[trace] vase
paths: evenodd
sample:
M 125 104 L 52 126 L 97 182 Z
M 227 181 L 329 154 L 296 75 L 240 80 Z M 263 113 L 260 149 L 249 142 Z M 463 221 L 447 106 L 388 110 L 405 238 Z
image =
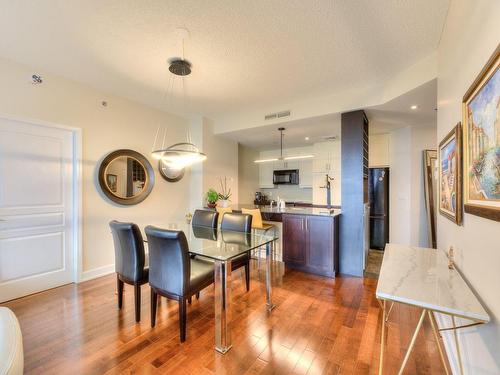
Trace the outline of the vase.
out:
M 207 203 L 207 206 L 210 208 L 216 208 L 217 204 L 218 203 Z
M 229 207 L 229 200 L 220 200 L 219 199 L 218 204 L 221 208 L 225 208 Z

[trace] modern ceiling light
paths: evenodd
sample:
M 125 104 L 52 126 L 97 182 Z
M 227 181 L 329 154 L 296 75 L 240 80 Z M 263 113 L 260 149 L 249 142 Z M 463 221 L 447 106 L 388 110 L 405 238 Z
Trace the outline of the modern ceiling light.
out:
M 309 141 L 310 138 L 306 136 L 305 139 L 305 141 Z
M 187 142 L 182 142 L 174 144 L 165 148 L 166 128 L 164 132 L 162 146 L 156 150 L 156 145 L 160 129 L 158 127 L 153 146 L 152 157 L 161 161 L 171 168 L 179 170 L 197 163 L 202 162 L 208 158 L 196 145 L 192 143 L 189 131 Z M 181 40 L 182 46 L 182 58 L 175 58 L 170 61 L 169 70 L 172 74 L 168 87 L 173 88 L 175 79 L 180 76 L 182 81 L 183 99 L 185 96 L 185 90 L 184 77 L 191 74 L 192 65 L 184 57 L 184 39 L 188 37 L 189 33 L 186 29 L 178 29 L 177 33 Z
M 413 105 L 410 107 L 413 111 L 414 110 L 418 109 L 418 105 Z
M 280 132 L 280 156 L 277 158 L 262 159 L 254 160 L 255 163 L 261 163 L 278 161 L 289 160 L 301 159 L 312 158 L 315 156 L 311 154 L 304 155 L 286 156 L 285 158 L 283 155 L 283 138 L 284 136 L 283 131 L 286 129 L 283 127 L 277 128 Z

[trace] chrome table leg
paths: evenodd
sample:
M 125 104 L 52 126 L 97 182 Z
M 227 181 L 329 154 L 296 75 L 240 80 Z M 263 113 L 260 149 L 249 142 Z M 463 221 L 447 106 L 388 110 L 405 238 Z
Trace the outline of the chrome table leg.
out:
M 276 306 L 272 304 L 272 288 L 271 284 L 272 280 L 272 258 L 274 243 L 273 241 L 266 244 L 266 302 L 267 310 L 270 311 Z
M 215 261 L 215 299 L 214 303 L 215 307 L 215 348 L 217 352 L 224 354 L 231 349 L 231 342 L 230 329 L 229 325 L 231 320 L 231 316 L 230 303 L 231 297 L 230 293 L 231 287 L 230 283 L 231 279 L 231 261 Z

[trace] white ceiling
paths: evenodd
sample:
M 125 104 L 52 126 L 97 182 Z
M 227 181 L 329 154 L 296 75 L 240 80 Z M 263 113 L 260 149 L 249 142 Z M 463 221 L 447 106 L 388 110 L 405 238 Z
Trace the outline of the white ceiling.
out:
M 310 1 L 296 0 L 213 0 L 209 1 L 189 0 L 80 0 L 64 1 L 2 0 L 0 4 L 0 56 L 33 67 L 34 72 L 56 74 L 151 105 L 179 111 L 180 100 L 173 100 L 173 107 L 167 108 L 164 95 L 169 81 L 166 59 L 182 54 L 174 29 L 186 27 L 191 35 L 185 46 L 185 56 L 193 63 L 193 74 L 185 79 L 189 112 L 213 117 L 242 110 L 350 89 L 367 87 L 401 71 L 434 51 L 437 47 L 448 7 L 448 0 L 359 0 L 355 1 L 325 0 Z M 175 96 L 181 98 L 180 82 L 174 89 Z
M 223 136 L 236 141 L 246 146 L 261 150 L 267 150 L 279 148 L 280 137 L 278 127 L 282 126 L 286 128 L 284 140 L 284 147 L 297 147 L 311 145 L 316 142 L 324 141 L 325 137 L 336 136 L 341 139 L 341 116 L 339 112 L 329 115 L 281 123 L 262 127 L 247 129 L 226 133 Z M 435 79 L 382 105 L 372 107 L 365 109 L 369 122 L 369 129 L 371 134 L 386 133 L 396 129 L 411 126 L 437 126 L 437 80 Z M 410 109 L 413 104 L 419 107 L 415 110 Z M 310 137 L 307 142 L 304 137 Z

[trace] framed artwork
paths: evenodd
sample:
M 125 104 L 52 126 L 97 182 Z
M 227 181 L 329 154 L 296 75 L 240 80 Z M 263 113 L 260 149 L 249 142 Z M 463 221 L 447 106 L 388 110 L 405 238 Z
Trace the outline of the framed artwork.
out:
M 117 175 L 113 174 L 106 174 L 106 180 L 107 185 L 112 192 L 116 193 L 117 191 Z
M 439 213 L 443 215 L 457 224 L 460 225 L 462 221 L 462 130 L 461 123 L 458 123 L 446 136 L 439 144 Z
M 500 73 L 499 69 L 500 55 L 500 45 L 467 92 L 463 99 L 464 147 L 464 168 L 465 212 L 490 219 L 500 221 Z

